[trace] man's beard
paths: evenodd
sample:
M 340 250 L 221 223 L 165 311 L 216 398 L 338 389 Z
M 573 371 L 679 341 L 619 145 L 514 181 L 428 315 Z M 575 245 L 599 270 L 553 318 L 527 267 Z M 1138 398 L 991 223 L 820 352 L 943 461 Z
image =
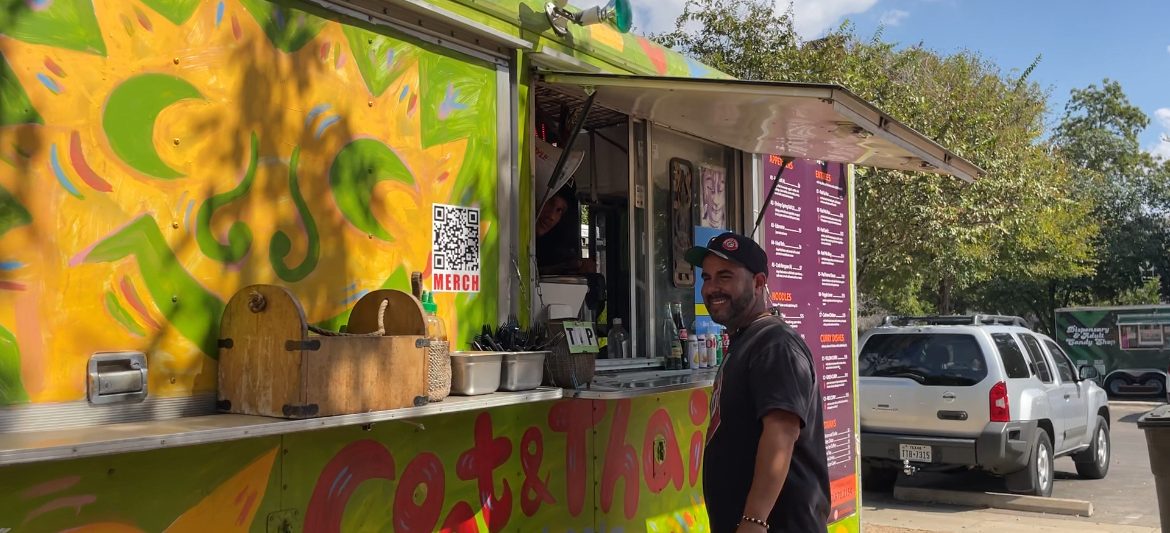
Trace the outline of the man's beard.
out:
M 721 311 L 710 311 L 712 320 L 721 325 L 729 327 L 739 326 L 738 322 L 742 320 L 749 311 L 754 301 L 754 292 L 749 289 L 735 296 L 725 293 L 718 293 L 711 296 L 713 298 L 723 297 L 728 299 L 728 303 L 725 309 Z

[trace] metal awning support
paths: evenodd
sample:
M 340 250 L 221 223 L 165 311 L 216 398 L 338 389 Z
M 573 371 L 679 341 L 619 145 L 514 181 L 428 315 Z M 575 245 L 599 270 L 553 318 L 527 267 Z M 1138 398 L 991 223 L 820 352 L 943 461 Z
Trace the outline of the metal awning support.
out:
M 873 105 L 837 85 L 573 73 L 544 73 L 540 79 L 567 91 L 595 89 L 598 105 L 749 153 L 776 155 L 901 170 L 937 173 L 972 181 L 982 174 L 981 169 L 889 116 Z
M 590 92 L 586 99 L 578 120 L 573 124 L 572 129 L 568 138 L 565 142 L 560 155 L 552 173 L 549 178 L 548 187 L 544 197 L 536 205 L 542 205 L 556 192 L 553 188 L 562 172 L 570 154 L 575 141 L 587 120 L 589 113 L 593 106 L 597 92 Z
M 772 185 L 762 204 L 760 211 L 756 219 L 751 232 L 747 237 L 754 238 L 757 231 L 765 216 L 768 207 L 778 187 L 784 171 L 794 158 L 785 156 L 781 158 L 781 163 L 779 169 L 773 179 Z

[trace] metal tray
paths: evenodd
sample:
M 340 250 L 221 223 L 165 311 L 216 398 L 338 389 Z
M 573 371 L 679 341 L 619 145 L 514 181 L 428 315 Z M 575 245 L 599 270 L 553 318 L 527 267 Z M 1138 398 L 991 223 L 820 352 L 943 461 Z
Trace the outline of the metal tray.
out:
M 500 389 L 506 391 L 520 391 L 536 389 L 541 384 L 544 374 L 544 363 L 547 352 L 516 352 L 503 354 Z
M 455 395 L 468 396 L 495 393 L 500 387 L 503 357 L 507 352 L 485 352 L 466 351 L 451 353 L 452 375 L 451 393 Z

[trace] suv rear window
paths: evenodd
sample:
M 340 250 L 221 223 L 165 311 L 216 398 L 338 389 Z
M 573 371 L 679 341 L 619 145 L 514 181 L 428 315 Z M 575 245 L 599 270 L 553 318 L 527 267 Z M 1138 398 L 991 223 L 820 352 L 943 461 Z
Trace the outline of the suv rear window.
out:
M 1024 356 L 1020 349 L 1019 345 L 1011 334 L 1005 333 L 996 333 L 991 335 L 994 340 L 1008 376 L 1010 378 L 1028 378 L 1031 374 Z
M 987 366 L 977 340 L 972 335 L 958 334 L 878 334 L 869 338 L 862 350 L 859 359 L 860 375 L 864 377 L 894 377 L 911 379 L 923 385 L 971 386 L 983 380 L 987 375 Z

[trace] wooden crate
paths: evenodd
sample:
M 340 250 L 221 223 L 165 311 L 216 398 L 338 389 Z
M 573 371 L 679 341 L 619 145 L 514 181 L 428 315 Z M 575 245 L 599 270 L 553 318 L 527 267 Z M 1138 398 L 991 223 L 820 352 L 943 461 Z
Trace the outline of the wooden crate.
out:
M 221 324 L 218 376 L 218 409 L 224 412 L 287 418 L 307 418 L 403 408 L 426 404 L 426 353 L 425 320 L 421 306 L 415 298 L 401 291 L 382 290 L 371 292 L 359 301 L 351 315 L 348 332 L 363 335 L 326 336 L 310 333 L 301 305 L 285 288 L 269 285 L 253 285 L 239 290 L 227 304 Z M 383 335 L 377 335 L 379 310 L 383 300 L 388 302 L 383 322 Z

